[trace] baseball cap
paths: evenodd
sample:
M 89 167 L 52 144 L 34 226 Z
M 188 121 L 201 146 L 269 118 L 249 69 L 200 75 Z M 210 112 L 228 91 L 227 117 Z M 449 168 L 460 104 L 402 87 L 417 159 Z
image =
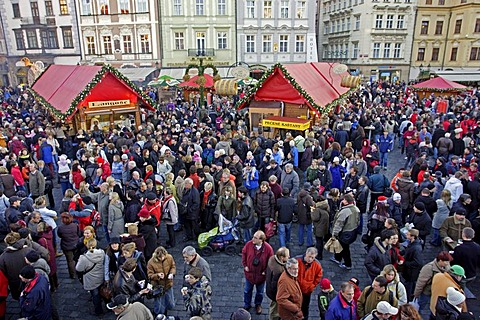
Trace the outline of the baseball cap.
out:
M 115 296 L 110 303 L 107 304 L 107 308 L 111 310 L 113 309 L 127 305 L 128 305 L 128 296 L 123 294 L 118 294 L 120 295 Z
M 394 201 L 401 200 L 401 195 L 399 193 L 395 193 L 393 196 L 393 199 Z
M 453 287 L 448 287 L 446 290 L 447 296 L 447 300 L 451 305 L 456 306 L 457 306 L 464 302 L 466 298 L 460 291 L 458 291 Z
M 453 265 L 452 267 L 451 265 L 450 272 L 451 274 L 463 277 L 465 277 L 465 273 L 464 268 L 458 265 Z
M 398 313 L 398 308 L 396 308 L 390 305 L 388 302 L 384 301 L 380 301 L 377 305 L 376 309 L 378 313 L 395 315 Z

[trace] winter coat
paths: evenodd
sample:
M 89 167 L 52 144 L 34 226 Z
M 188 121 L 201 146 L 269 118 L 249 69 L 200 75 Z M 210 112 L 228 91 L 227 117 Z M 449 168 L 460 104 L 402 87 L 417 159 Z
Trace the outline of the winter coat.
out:
M 297 207 L 298 223 L 303 225 L 310 224 L 312 223 L 311 212 L 311 207 L 316 205 L 309 193 L 304 189 L 302 189 L 299 193 L 297 199 Z
M 188 220 L 192 220 L 197 221 L 200 215 L 200 208 L 201 202 L 199 193 L 197 189 L 193 186 L 189 189 L 185 189 L 180 204 L 184 206 L 184 218 Z
M 329 224 L 329 213 L 330 211 L 327 199 L 322 201 L 315 204 L 316 208 L 312 211 L 311 216 L 314 228 L 314 233 L 315 237 L 323 238 L 328 234 Z
M 343 185 L 343 189 L 341 191 L 344 193 L 347 188 L 349 188 L 353 190 L 357 190 L 359 185 L 358 182 L 360 176 L 357 174 L 353 176 L 350 173 L 345 176 L 345 181 Z
M 162 207 L 162 220 L 168 225 L 173 225 L 177 223 L 178 223 L 178 206 L 176 201 L 174 197 L 170 195 L 170 198 L 167 198 L 163 200 Z M 165 218 L 169 215 L 172 219 L 167 219 Z
M 399 272 L 395 272 L 395 277 L 392 281 L 387 284 L 387 288 L 392 292 L 397 299 L 400 306 L 401 305 L 408 303 L 408 298 L 405 286 L 404 285 L 400 280 Z M 385 277 L 387 275 L 386 274 L 383 270 L 380 274 L 380 275 Z
M 151 215 L 150 218 L 144 221 L 140 221 L 138 225 L 138 232 L 143 235 L 146 245 L 144 249 L 144 254 L 148 260 L 152 256 L 157 246 L 157 239 L 156 228 L 157 221 L 155 216 Z
M 144 254 L 138 250 L 135 250 L 132 255 L 131 258 L 135 259 L 136 263 L 136 267 L 134 272 L 133 273 L 134 278 L 139 281 L 142 280 L 147 280 L 147 264 L 146 259 Z M 118 258 L 118 265 L 120 266 L 124 264 L 126 260 L 126 257 L 122 255 L 121 254 Z
M 276 211 L 278 212 L 277 218 L 277 222 L 283 224 L 287 224 L 292 222 L 294 213 L 297 213 L 297 205 L 295 204 L 295 200 L 292 197 L 288 196 L 283 196 L 280 198 L 278 198 L 276 207 Z
M 29 189 L 32 196 L 33 197 L 37 197 L 41 196 L 45 194 L 45 179 L 42 173 L 38 170 L 34 173 L 30 172 L 29 177 Z
M 436 316 L 435 306 L 436 308 L 437 301 L 439 297 L 446 297 L 446 291 L 448 287 L 452 287 L 464 294 L 461 284 L 454 279 L 448 272 L 440 273 L 434 275 L 433 277 L 431 289 L 430 310 Z M 462 303 L 462 311 L 465 312 L 467 311 L 466 303 Z
M 137 214 L 138 216 L 139 211 L 141 210 L 142 204 L 138 199 L 132 199 L 127 202 L 124 209 L 124 217 L 125 223 L 131 223 L 135 222 L 139 220 Z
M 204 320 L 211 320 L 212 318 L 211 314 L 212 310 L 211 300 L 212 290 L 209 281 L 203 276 L 199 281 L 195 282 L 189 290 L 188 288 L 187 294 L 183 296 L 184 304 L 188 314 L 191 317 L 196 316 L 200 316 Z
M 313 152 L 311 147 L 307 147 L 309 148 L 306 148 L 302 156 L 300 163 L 300 168 L 302 171 L 306 171 L 309 166 L 311 165 L 313 158 Z
M 437 141 L 436 147 L 437 145 L 438 150 L 438 154 L 439 156 L 444 155 L 448 155 L 453 148 L 453 143 L 451 139 L 450 138 L 442 137 Z
M 131 304 L 119 314 L 117 316 L 116 320 L 153 320 L 154 318 L 151 312 L 143 303 L 139 302 L 135 302 Z
M 462 232 L 464 228 L 469 227 L 471 228 L 471 222 L 465 218 L 465 219 L 461 221 L 457 219 L 455 215 L 445 219 L 440 228 L 440 237 L 443 239 L 447 237 L 449 237 L 455 242 L 456 242 L 460 239 L 462 239 Z
M 455 177 L 451 177 L 445 184 L 444 190 L 448 190 L 451 192 L 451 196 L 452 202 L 456 202 L 459 199 L 460 195 L 464 193 L 463 189 L 463 185 L 461 181 Z
M 52 230 L 47 231 L 49 232 L 45 232 L 41 234 L 39 240 L 36 242 L 38 243 L 49 251 L 49 260 L 47 261 L 50 267 L 50 275 L 54 275 L 57 271 L 56 256 L 56 254 L 53 241 L 53 234 Z
M 453 258 L 452 265 L 459 265 L 463 267 L 465 271 L 465 277 L 468 279 L 475 277 L 477 268 L 480 264 L 480 245 L 475 242 L 471 240 L 463 240 L 463 243 L 455 247 L 454 251 L 452 255 Z
M 54 151 L 52 146 L 46 142 L 43 142 L 40 148 L 41 159 L 47 164 L 53 163 L 53 151 Z
M 336 214 L 334 220 L 332 234 L 334 236 L 338 239 L 339 235 L 342 231 L 352 231 L 357 229 L 360 221 L 359 210 L 355 205 L 351 204 L 342 207 Z
M 378 149 L 379 147 L 379 152 L 383 153 L 390 152 L 393 148 L 393 140 L 388 134 L 386 138 L 384 135 L 382 135 L 378 137 L 377 141 Z
M 397 184 L 398 192 L 401 196 L 401 204 L 402 210 L 406 210 L 412 206 L 414 199 L 414 193 L 415 185 L 412 179 L 410 178 L 404 178 L 402 177 L 397 179 Z
M 218 217 L 221 213 L 227 219 L 231 221 L 236 215 L 236 196 L 234 195 L 230 195 L 227 199 L 225 195 L 221 195 L 218 199 L 217 204 L 215 211 L 215 213 Z
M 344 167 L 340 165 L 332 165 L 329 170 L 330 170 L 332 178 L 332 183 L 330 184 L 330 188 L 337 188 L 340 190 L 344 189 L 343 188 L 343 181 L 342 177 L 343 177 L 346 171 Z
M 77 244 L 79 239 L 79 233 L 80 231 L 77 223 L 71 223 L 67 225 L 66 224 L 62 224 L 58 227 L 57 232 L 59 238 L 61 239 L 60 244 L 62 250 L 67 251 L 71 251 L 75 250 Z
M 380 173 L 378 173 L 370 176 L 367 184 L 369 188 L 372 193 L 383 193 L 385 188 L 385 187 L 389 187 L 390 184 L 386 176 Z
M 405 261 L 404 262 L 404 271 L 402 274 L 406 281 L 411 282 L 415 282 L 419 276 L 421 268 L 423 267 L 422 250 L 421 240 L 417 239 L 413 242 L 409 243 L 405 250 L 404 257 Z
M 278 313 L 282 320 L 299 320 L 303 319 L 303 314 L 301 310 L 303 298 L 299 283 L 297 279 L 293 277 L 286 271 L 280 277 L 278 281 L 278 289 L 276 297 L 278 308 Z
M 445 219 L 448 218 L 452 203 L 446 204 L 442 199 L 438 199 L 437 201 L 436 199 L 437 208 L 437 212 L 434 214 L 432 222 L 432 227 L 436 229 L 440 229 Z
M 12 295 L 13 299 L 18 300 L 21 292 L 21 287 L 22 283 L 19 277 L 20 272 L 23 267 L 26 266 L 25 257 L 32 249 L 28 247 L 24 247 L 25 242 L 24 240 L 20 240 L 15 243 L 6 247 L 4 251 L 0 256 L 0 269 L 8 279 L 8 283 L 10 291 Z
M 388 248 L 384 247 L 383 243 L 380 241 L 380 237 L 375 238 L 373 246 L 370 249 L 365 259 L 364 264 L 366 268 L 369 275 L 373 277 L 378 276 L 385 266 L 392 263 Z
M 354 299 L 350 304 L 345 300 L 340 292 L 330 303 L 327 312 L 325 316 L 325 320 L 357 320 L 357 304 Z
M 285 263 L 279 260 L 276 255 L 269 258 L 267 266 L 266 277 L 266 294 L 272 301 L 276 301 L 276 297 L 278 285 L 278 280 L 283 272 L 285 271 Z
M 290 195 L 295 199 L 299 191 L 299 177 L 297 173 L 293 170 L 289 173 L 286 173 L 284 170 L 282 173 L 280 186 L 281 184 L 282 190 L 288 188 L 290 191 Z
M 332 182 L 332 174 L 330 170 L 324 169 L 326 170 L 319 170 L 318 173 L 318 179 L 320 180 L 321 186 L 325 187 L 325 190 L 330 190 Z
M 183 274 L 184 276 L 188 274 L 190 270 L 194 267 L 198 267 L 202 272 L 202 275 L 209 281 L 213 280 L 212 279 L 211 271 L 210 266 L 206 260 L 199 255 L 197 253 L 196 256 L 190 263 L 185 263 L 184 265 Z M 184 286 L 189 286 L 185 284 L 184 282 Z
M 266 280 L 266 271 L 269 258 L 274 255 L 273 249 L 267 242 L 263 242 L 263 243 L 260 249 L 257 249 L 252 240 L 247 242 L 242 250 L 242 263 L 243 267 L 248 267 L 248 271 L 244 270 L 245 278 L 251 283 L 256 285 L 263 284 Z M 255 265 L 253 264 L 256 257 L 258 259 L 258 263 Z
M 402 221 L 403 217 L 402 212 L 401 202 L 400 204 L 397 204 L 394 200 L 393 202 L 393 198 L 389 198 L 387 201 L 388 207 L 389 216 L 394 219 L 398 226 L 400 226 L 403 224 Z
M 168 290 L 173 287 L 173 278 L 169 279 L 168 277 L 170 274 L 174 276 L 176 275 L 176 267 L 175 262 L 172 255 L 168 254 L 162 259 L 154 254 L 152 258 L 148 261 L 147 268 L 147 274 L 150 281 L 154 288 L 163 287 L 164 291 Z M 159 277 L 158 273 L 163 273 L 165 277 L 161 278 Z
M 110 234 L 110 237 L 118 237 L 125 232 L 125 224 L 123 215 L 123 211 L 124 207 L 122 201 L 118 201 L 110 204 L 108 214 L 108 230 Z
M 252 176 L 252 172 L 248 171 L 245 174 L 243 184 L 247 189 L 248 190 L 254 190 L 258 188 L 259 186 L 259 174 L 258 170 L 252 169 L 253 173 L 253 178 Z
M 113 290 L 114 296 L 121 294 L 127 295 L 129 297 L 128 300 L 131 303 L 137 302 L 141 300 L 141 295 L 139 294 L 140 288 L 136 279 L 134 275 L 128 276 L 124 270 L 121 267 L 116 274 L 113 280 Z
M 243 200 L 241 204 L 241 208 L 237 216 L 236 217 L 238 221 L 238 224 L 240 228 L 252 228 L 254 225 L 254 207 L 252 199 L 247 195 Z
M 439 297 L 437 301 L 437 303 L 435 307 L 436 313 L 435 319 L 438 320 L 452 320 L 459 319 L 458 317 L 460 316 L 461 312 L 458 308 L 448 302 L 447 298 L 443 297 Z M 474 319 L 473 315 L 470 319 Z
M 357 311 L 359 318 L 363 317 L 368 314 L 375 309 L 379 301 L 385 301 L 391 303 L 389 304 L 395 307 L 398 307 L 398 301 L 395 296 L 391 291 L 387 289 L 382 293 L 377 293 L 375 290 L 371 289 L 371 286 L 366 286 L 363 291 L 357 302 L 358 306 L 357 307 Z
M 255 193 L 254 202 L 255 211 L 258 217 L 267 218 L 274 218 L 275 208 L 276 203 L 274 194 L 271 190 L 267 189 L 267 191 L 263 193 L 260 189 Z
M 3 185 L 4 193 L 5 196 L 9 198 L 17 194 L 15 189 L 16 183 L 14 177 L 10 174 L 1 174 L 0 177 L 0 184 Z
M 307 264 L 304 259 L 304 255 L 295 257 L 297 258 L 299 270 L 298 271 L 298 282 L 300 286 L 302 294 L 311 294 L 320 283 L 321 279 L 323 275 L 323 270 L 321 265 L 318 260 L 314 260 L 311 264 Z
M 435 274 L 445 272 L 449 270 L 449 265 L 446 269 L 439 266 L 435 258 L 434 260 L 428 263 L 421 268 L 419 275 L 417 279 L 415 288 L 414 293 L 414 297 L 419 297 L 422 293 L 428 296 L 432 295 L 431 294 L 431 288 L 432 280 Z
M 432 196 L 427 196 L 419 195 L 415 201 L 414 204 L 420 202 L 422 202 L 425 206 L 425 211 L 430 215 L 428 216 L 433 217 L 433 214 L 438 210 L 437 205 L 435 201 Z
M 49 290 L 49 285 L 48 281 L 46 277 L 37 273 L 36 276 L 30 284 L 25 287 L 19 300 L 21 312 L 22 317 L 27 318 L 30 320 L 48 320 L 52 319 L 51 296 Z M 30 286 L 33 282 L 34 286 Z
M 418 230 L 419 232 L 420 238 L 425 239 L 426 236 L 430 234 L 432 223 L 430 216 L 424 211 L 425 212 L 419 213 L 412 212 L 408 218 L 408 222 L 414 224 L 414 228 Z
M 92 251 L 88 251 L 84 254 L 81 255 L 76 265 L 76 272 L 84 272 L 90 269 L 92 269 L 88 272 L 83 275 L 83 284 L 84 290 L 90 291 L 96 289 L 103 283 L 104 279 L 104 268 L 105 252 L 100 249 L 95 249 Z
M 367 201 L 370 191 L 367 185 L 365 184 L 363 185 L 359 186 L 356 193 L 355 194 L 355 198 L 356 204 L 359 209 L 361 213 L 365 213 L 367 210 Z
M 51 210 L 45 207 L 40 207 L 42 208 L 36 208 L 36 210 L 40 213 L 43 220 L 53 229 L 57 228 L 57 224 L 56 224 L 55 220 L 57 217 L 57 212 L 53 210 Z

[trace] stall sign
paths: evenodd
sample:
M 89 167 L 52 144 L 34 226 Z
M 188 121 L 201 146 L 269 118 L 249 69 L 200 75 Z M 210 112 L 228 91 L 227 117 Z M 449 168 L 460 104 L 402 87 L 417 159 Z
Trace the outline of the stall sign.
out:
M 298 130 L 303 131 L 309 129 L 310 125 L 310 122 L 301 123 L 289 122 L 273 120 L 264 119 L 261 124 L 265 127 L 270 127 L 283 129 L 287 129 Z
M 124 105 L 128 105 L 130 104 L 130 100 L 126 99 L 128 100 L 122 100 L 102 101 L 93 101 L 88 103 L 89 107 L 91 108 L 95 108 L 112 107 Z

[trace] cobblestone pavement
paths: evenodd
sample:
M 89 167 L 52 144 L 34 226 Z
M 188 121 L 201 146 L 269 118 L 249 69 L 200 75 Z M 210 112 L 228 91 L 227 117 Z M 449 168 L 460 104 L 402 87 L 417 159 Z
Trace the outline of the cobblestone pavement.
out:
M 243 305 L 243 291 L 244 279 L 240 256 L 229 256 L 222 252 L 218 252 L 206 258 L 212 268 L 213 310 L 213 319 L 217 320 L 229 319 L 232 312 Z M 89 300 L 90 296 L 76 279 L 69 279 L 65 260 L 63 256 L 57 259 L 60 287 L 53 297 L 61 319 L 94 319 L 92 304 Z M 371 284 L 363 264 L 366 253 L 359 237 L 352 247 L 353 270 L 348 271 L 341 269 L 335 264 L 327 259 L 331 256 L 324 252 L 324 259 L 321 263 L 324 271 L 324 276 L 330 279 L 334 287 L 338 290 L 341 283 L 354 276 L 359 279 L 361 288 Z M 179 275 L 174 282 L 174 290 L 177 301 L 175 309 L 168 314 L 179 316 L 182 320 L 187 319 L 180 293 L 183 265 L 181 250 L 186 244 L 197 245 L 193 243 L 182 243 L 183 234 L 177 234 L 178 243 L 176 247 L 169 250 L 175 259 Z M 392 178 L 400 167 L 404 164 L 404 156 L 400 154 L 399 149 L 395 149 L 389 157 L 389 169 L 385 172 L 388 178 Z M 297 227 L 295 224 L 292 236 L 291 256 L 295 256 L 304 253 L 305 247 L 299 247 L 296 234 Z M 9 298 L 7 308 L 7 319 L 17 319 L 19 315 L 18 303 Z M 424 262 L 430 262 L 440 250 L 430 246 L 427 238 L 427 244 L 424 254 Z M 253 314 L 251 319 L 268 319 L 268 310 L 269 300 L 266 296 L 262 305 L 264 312 L 260 315 Z M 477 316 L 480 315 L 480 304 L 478 299 L 467 299 L 469 309 L 473 310 Z M 316 299 L 312 297 L 310 309 L 310 319 L 319 319 Z M 473 284 L 469 285 L 470 289 L 476 296 L 480 296 L 480 281 L 478 278 Z M 107 310 L 103 319 L 115 319 L 113 312 Z M 275 251 L 279 246 L 276 235 L 271 242 Z M 61 199 L 60 190 L 57 186 L 55 190 L 57 199 Z M 153 309 L 151 300 L 146 305 Z M 423 319 L 428 319 L 428 314 L 423 314 Z M 319 292 L 317 287 L 314 296 Z M 241 250 L 241 246 L 237 246 L 237 250 Z M 166 234 L 165 229 L 162 235 Z

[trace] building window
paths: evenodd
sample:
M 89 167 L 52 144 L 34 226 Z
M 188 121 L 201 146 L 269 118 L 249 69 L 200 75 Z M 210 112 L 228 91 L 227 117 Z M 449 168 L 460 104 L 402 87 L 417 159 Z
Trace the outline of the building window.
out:
M 443 21 L 438 21 L 436 22 L 435 35 L 441 35 L 443 31 Z
M 199 55 L 205 55 L 206 39 L 206 32 L 196 32 L 196 47 Z
M 19 18 L 21 17 L 20 8 L 18 3 L 13 3 L 12 5 L 14 18 Z
M 438 3 L 438 5 L 445 5 L 445 0 L 439 0 Z
M 195 3 L 196 3 L 195 10 L 195 15 L 204 15 L 204 0 L 196 0 Z
M 150 47 L 150 43 L 149 36 L 148 34 L 143 34 L 141 35 L 140 36 L 140 41 L 141 53 L 145 54 L 150 53 L 151 53 Z
M 381 29 L 383 26 L 383 15 L 376 15 L 375 26 L 376 29 Z
M 59 5 L 60 3 L 60 14 L 63 15 L 68 15 L 69 13 L 68 7 L 67 0 L 60 0 Z
M 289 0 L 283 0 L 281 1 L 280 14 L 280 18 L 285 19 L 287 19 L 289 16 Z
M 398 16 L 397 25 L 397 29 L 403 29 L 404 27 L 404 17 L 406 16 L 402 15 L 400 15 Z
M 419 48 L 417 54 L 417 61 L 424 61 L 425 57 L 425 48 Z
M 46 16 L 53 16 L 54 14 L 52 1 L 51 0 L 47 0 L 46 2 L 45 0 L 45 4 Z M 15 14 L 14 12 L 14 17 L 16 17 Z M 17 6 L 18 8 L 18 3 Z
M 341 26 L 341 30 L 342 32 L 345 31 L 346 23 L 345 24 L 345 19 L 342 19 Z
M 329 26 L 328 22 L 325 22 L 324 25 L 324 33 L 326 36 L 329 32 Z
M 34 49 L 39 48 L 38 44 L 38 40 L 37 36 L 36 29 L 32 29 L 34 30 L 26 30 L 27 40 L 29 50 L 30 49 Z
M 432 4 L 432 0 L 426 0 L 426 5 L 431 5 Z
M 92 14 L 91 7 L 91 1 L 89 0 L 81 0 L 81 14 L 84 15 L 90 15 Z
M 173 0 L 173 15 L 182 15 L 182 0 Z
M 423 35 L 427 35 L 428 33 L 429 21 L 422 21 L 421 26 L 421 30 L 420 34 Z
M 457 59 L 457 55 L 458 49 L 457 47 L 453 47 L 451 51 L 450 61 L 456 61 Z
M 246 52 L 249 53 L 254 53 L 255 51 L 255 36 L 253 35 L 246 35 Z
M 263 1 L 263 18 L 267 18 L 268 19 L 272 18 L 272 1 L 268 0 L 269 1 Z
M 393 27 L 393 25 L 394 15 L 387 15 L 386 24 L 386 28 L 388 29 L 392 29 Z
M 95 38 L 92 36 L 88 36 L 85 38 L 86 40 L 87 54 L 90 55 L 95 55 L 96 53 Z
M 401 58 L 401 43 L 396 43 L 394 47 L 393 58 Z
M 148 12 L 148 5 L 147 0 L 138 0 L 137 3 L 137 12 L 139 13 L 143 13 Z
M 175 50 L 184 50 L 184 33 L 182 32 L 175 32 L 174 35 L 175 46 Z
M 218 49 L 227 49 L 227 32 L 219 32 L 217 33 Z
M 64 48 L 72 48 L 74 47 L 73 40 L 73 35 L 71 27 L 62 27 L 62 31 L 63 43 Z
M 133 52 L 132 41 L 132 36 L 130 35 L 124 35 L 122 36 L 123 46 L 123 53 L 126 54 L 130 54 Z
M 480 47 L 472 47 L 471 50 L 470 55 L 470 59 L 468 60 L 472 61 L 476 60 L 480 60 Z
M 332 21 L 330 33 L 335 33 L 335 21 Z
M 129 5 L 129 0 L 119 0 L 119 13 L 124 14 L 128 14 L 130 12 Z
M 480 33 L 480 19 L 477 18 L 476 20 L 474 32 L 478 33 L 479 31 Z
M 306 52 L 305 51 L 305 36 L 303 35 L 296 35 L 295 52 L 300 53 Z
M 50 49 L 58 48 L 58 40 L 56 30 L 42 30 L 41 33 L 42 40 L 42 44 L 43 48 Z
M 303 19 L 307 17 L 305 17 L 306 1 L 297 1 L 296 4 L 297 14 L 297 18 L 299 19 Z
M 432 51 L 431 61 L 438 61 L 439 59 L 439 48 L 433 48 Z
M 357 59 L 358 57 L 359 50 L 359 46 L 358 43 L 353 43 L 352 59 Z
M 390 55 L 391 43 L 385 43 L 384 46 L 384 56 L 382 56 L 386 59 L 390 58 Z
M 18 50 L 21 50 L 26 49 L 25 44 L 23 31 L 21 30 L 15 30 L 14 32 L 15 36 L 16 44 Z
M 218 0 L 217 7 L 218 12 L 216 13 L 219 15 L 226 15 L 226 0 Z
M 100 14 L 103 15 L 108 15 L 109 13 L 109 5 L 108 0 L 99 0 L 99 6 Z
M 288 45 L 289 37 L 288 35 L 280 35 L 279 40 L 279 52 L 285 53 L 289 51 L 288 49 Z
M 455 24 L 454 33 L 457 34 L 461 33 L 462 21 L 462 19 L 457 19 L 459 20 L 456 20 Z
M 103 36 L 103 44 L 104 54 L 111 54 L 113 53 L 112 44 L 112 40 L 111 36 Z
M 351 20 L 349 16 L 347 19 L 347 26 L 346 27 L 347 31 L 350 31 L 351 27 Z
M 39 15 L 38 2 L 30 2 L 32 17 L 37 18 L 39 17 Z
M 247 0 L 246 4 L 247 10 L 247 18 L 255 18 L 255 1 L 253 0 Z
M 272 52 L 272 35 L 263 35 L 262 40 L 262 52 L 264 53 L 268 53 Z
M 355 19 L 355 29 L 353 30 L 359 30 L 360 28 L 360 16 L 356 16 Z
M 373 58 L 379 58 L 380 56 L 380 43 L 374 43 L 373 46 Z

